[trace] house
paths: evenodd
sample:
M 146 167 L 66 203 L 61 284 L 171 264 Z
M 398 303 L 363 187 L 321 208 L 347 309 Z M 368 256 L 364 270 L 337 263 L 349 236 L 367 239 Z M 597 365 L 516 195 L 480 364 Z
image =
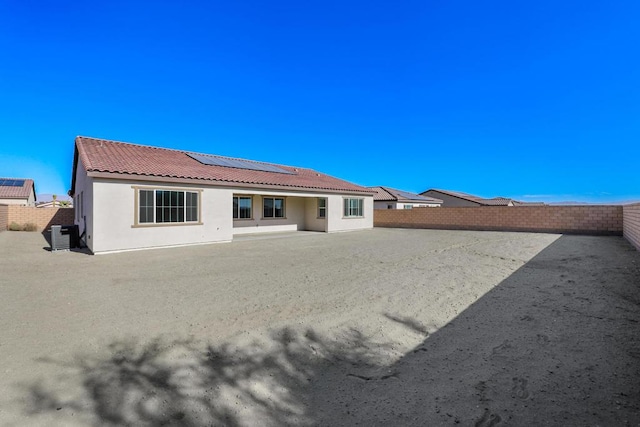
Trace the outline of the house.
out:
M 544 203 L 538 202 L 525 202 L 519 201 L 509 198 L 502 197 L 488 198 L 484 198 L 461 192 L 437 189 L 430 189 L 419 194 L 423 196 L 438 198 L 442 200 L 442 207 L 468 207 L 491 206 L 513 206 L 536 205 L 544 205 Z
M 37 196 L 39 201 L 34 205 L 38 208 L 73 208 L 73 199 L 66 195 L 43 194 L 40 194 Z
M 93 253 L 223 242 L 228 242 L 239 234 L 304 230 L 330 233 L 373 228 L 373 192 L 366 188 L 308 169 L 240 159 L 79 136 L 76 138 L 70 195 L 75 208 L 75 222 L 79 227 L 82 240 Z
M 34 206 L 36 201 L 35 185 L 33 179 L 11 178 L 0 178 L 0 204 L 11 205 Z
M 73 208 L 73 203 L 68 201 L 61 201 L 55 200 L 57 201 L 50 200 L 52 201 L 48 201 L 35 204 L 37 208 Z
M 442 204 L 442 200 L 424 196 L 387 187 L 379 186 L 375 187 L 367 187 L 375 192 L 374 195 L 374 209 L 411 209 L 415 207 L 438 207 Z

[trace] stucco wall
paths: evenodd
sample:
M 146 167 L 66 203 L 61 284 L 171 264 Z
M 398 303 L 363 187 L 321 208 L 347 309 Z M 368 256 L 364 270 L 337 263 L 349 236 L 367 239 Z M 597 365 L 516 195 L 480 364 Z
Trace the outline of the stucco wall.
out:
M 440 207 L 440 204 L 416 203 L 408 203 L 392 201 L 374 201 L 374 209 L 405 209 L 405 205 L 410 205 L 413 207 Z M 388 207 L 391 206 L 391 208 Z
M 362 229 L 369 229 L 373 228 L 373 220 L 374 216 L 373 211 L 373 196 L 350 196 L 348 197 L 364 198 L 364 216 L 360 218 L 345 218 L 343 215 L 343 203 L 344 197 L 341 195 L 330 195 L 327 202 L 328 222 L 327 232 L 333 232 L 346 231 Z
M 74 201 L 74 223 L 79 226 L 80 240 L 91 250 L 93 250 L 93 195 L 92 178 L 88 177 L 80 159 L 78 159 L 78 166 L 76 174 Z
M 612 235 L 622 235 L 623 215 L 622 206 L 600 206 L 588 205 L 586 206 L 528 206 L 502 207 L 468 207 L 450 208 L 442 207 L 438 209 L 422 208 L 417 208 L 410 210 L 375 210 L 375 226 L 380 227 L 448 229 L 522 231 L 543 232 Z
M 327 218 L 318 218 L 318 197 L 314 197 L 310 198 L 305 198 L 305 229 L 309 231 L 314 231 L 325 232 L 327 229 Z
M 10 198 L 0 198 L 0 204 L 7 205 L 12 205 L 27 206 L 29 205 L 29 201 L 28 199 Z
M 640 202 L 635 204 L 627 205 L 623 206 L 623 235 L 636 249 L 640 250 Z
M 305 230 L 305 200 L 300 197 L 288 197 L 276 192 L 262 195 L 251 194 L 253 195 L 246 194 L 252 197 L 252 208 L 253 218 L 249 219 L 241 219 L 233 220 L 233 234 L 242 234 L 264 232 L 290 231 Z M 285 197 L 285 218 L 262 218 L 263 214 L 263 197 Z M 232 215 L 232 209 L 230 209 L 227 215 Z M 234 194 L 245 194 L 237 192 Z
M 192 185 L 172 185 L 153 183 L 101 180 L 95 179 L 93 183 L 93 235 L 87 235 L 87 241 L 92 243 L 89 246 L 94 253 L 136 249 L 222 242 L 232 240 L 232 191 L 227 189 L 215 189 Z M 135 209 L 135 187 L 147 186 L 151 189 L 156 188 L 202 190 L 201 201 L 202 224 L 180 224 L 141 226 L 135 228 L 134 223 L 137 213 Z
M 295 230 L 342 231 L 373 227 L 373 196 L 364 197 L 365 218 L 351 219 L 342 218 L 342 195 L 332 195 L 287 191 L 213 187 L 193 184 L 169 184 L 140 181 L 126 181 L 87 177 L 79 167 L 80 172 L 76 178 L 76 197 L 81 191 L 84 195 L 82 204 L 75 198 L 77 209 L 82 205 L 86 216 L 86 245 L 95 253 L 231 241 L 234 234 Z M 201 224 L 186 224 L 182 223 L 142 225 L 136 225 L 136 189 L 141 187 L 171 189 L 184 189 L 200 191 Z M 286 219 L 262 219 L 262 200 L 264 196 L 285 197 Z M 233 195 L 251 195 L 253 199 L 253 220 L 234 221 L 232 217 Z M 327 197 L 327 216 L 336 215 L 334 221 L 317 219 L 317 197 Z M 76 220 L 82 233 L 84 224 L 79 211 Z

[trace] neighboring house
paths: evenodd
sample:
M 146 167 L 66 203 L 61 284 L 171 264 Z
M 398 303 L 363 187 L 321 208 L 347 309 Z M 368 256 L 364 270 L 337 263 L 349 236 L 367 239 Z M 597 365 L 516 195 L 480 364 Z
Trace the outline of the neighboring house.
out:
M 41 208 L 73 208 L 73 199 L 66 195 L 42 194 L 37 195 L 39 201 L 36 203 L 36 207 Z
M 0 178 L 0 204 L 11 205 L 34 206 L 36 201 L 36 197 L 34 181 L 32 179 L 4 178 Z
M 430 197 L 423 196 L 412 193 L 381 186 L 375 187 L 367 187 L 375 192 L 374 195 L 374 209 L 411 209 L 415 207 L 438 207 L 442 204 L 442 200 Z
M 83 137 L 76 137 L 70 196 L 74 198 L 75 218 L 83 241 L 93 253 L 231 241 L 236 234 L 302 230 L 332 232 L 373 228 L 373 192 L 368 189 L 309 169 L 147 146 Z
M 436 189 L 431 189 L 420 193 L 422 196 L 433 197 L 443 200 L 442 207 L 468 207 L 491 206 L 512 206 L 535 205 L 544 205 L 544 203 L 538 202 L 524 202 L 504 197 L 484 198 L 465 193 L 455 191 Z
M 55 200 L 57 201 L 51 201 L 39 203 L 35 204 L 37 208 L 73 208 L 73 203 L 68 201 L 59 201 Z

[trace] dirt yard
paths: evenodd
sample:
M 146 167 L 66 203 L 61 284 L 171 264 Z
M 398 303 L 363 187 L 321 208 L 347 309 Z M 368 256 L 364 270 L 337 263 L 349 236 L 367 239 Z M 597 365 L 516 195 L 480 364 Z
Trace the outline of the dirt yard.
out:
M 308 234 L 214 245 L 91 256 L 76 252 L 47 252 L 44 237 L 34 233 L 5 232 L 0 234 L 0 425 L 36 426 L 113 425 L 158 426 L 402 425 L 415 426 L 459 425 L 468 426 L 639 426 L 640 420 L 640 254 L 620 237 L 593 237 L 519 233 L 377 229 L 370 231 L 335 234 Z

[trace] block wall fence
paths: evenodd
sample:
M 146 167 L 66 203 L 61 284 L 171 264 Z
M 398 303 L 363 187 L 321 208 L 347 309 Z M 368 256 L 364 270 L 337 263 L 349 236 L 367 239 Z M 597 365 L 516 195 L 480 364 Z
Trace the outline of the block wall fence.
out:
M 623 207 L 611 205 L 585 205 L 581 206 L 509 206 L 417 208 L 409 210 L 374 210 L 374 226 L 380 227 L 445 229 L 501 231 L 516 231 L 598 235 L 623 235 Z
M 640 251 L 640 202 L 635 204 L 625 205 L 623 207 L 623 235 L 634 247 Z
M 507 231 L 543 232 L 573 234 L 604 235 L 623 235 L 636 249 L 640 250 L 640 203 L 621 206 L 606 205 L 596 206 L 532 206 L 496 207 L 415 208 L 410 210 L 374 210 L 374 226 L 379 227 Z M 13 221 L 21 225 L 28 223 L 35 223 L 40 231 L 47 230 L 53 225 L 66 225 L 74 223 L 74 208 L 40 208 L 10 205 L 0 205 L 0 232 L 5 231 Z
M 9 224 L 13 222 L 23 225 L 29 223 L 36 224 L 38 231 L 48 230 L 53 225 L 69 225 L 74 223 L 74 208 L 41 208 L 13 205 L 0 205 L 0 230 L 4 231 L 8 229 Z
M 0 205 L 0 232 L 5 231 L 6 231 L 8 222 L 8 206 L 6 205 Z

